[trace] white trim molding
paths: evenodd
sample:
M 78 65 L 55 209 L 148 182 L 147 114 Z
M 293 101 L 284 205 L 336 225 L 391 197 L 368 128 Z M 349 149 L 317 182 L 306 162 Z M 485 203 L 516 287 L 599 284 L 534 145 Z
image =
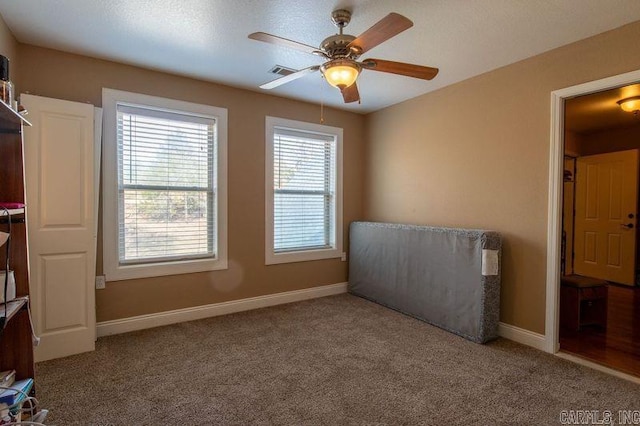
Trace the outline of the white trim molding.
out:
M 340 258 L 343 254 L 343 128 L 267 116 L 265 120 L 265 265 L 271 265 L 285 263 Z M 333 164 L 334 198 L 332 217 L 333 221 L 330 232 L 331 247 L 311 250 L 302 248 L 298 251 L 293 251 L 277 253 L 274 248 L 274 198 L 275 194 L 274 181 L 274 136 L 277 132 L 275 129 L 302 134 L 306 137 L 314 134 L 321 140 L 332 141 L 335 145 L 335 164 Z
M 561 222 L 564 140 L 564 100 L 579 96 L 619 87 L 640 81 L 640 70 L 635 71 L 590 82 L 551 92 L 551 115 L 550 138 L 549 172 L 548 215 L 547 248 L 546 303 L 544 351 L 555 354 L 559 349 L 559 319 L 560 263 Z
M 100 337 L 173 324 L 256 309 L 323 297 L 347 293 L 347 282 L 334 284 L 255 297 L 169 311 L 101 322 L 97 324 L 97 336 Z
M 103 134 L 102 178 L 103 200 L 103 256 L 104 272 L 107 282 L 113 281 L 228 269 L 227 204 L 227 163 L 228 113 L 226 108 L 111 89 L 102 88 L 102 104 L 104 117 Z M 124 264 L 120 259 L 119 230 L 119 211 L 121 204 L 118 180 L 118 131 L 117 127 L 119 107 L 135 107 L 152 111 L 156 114 L 178 114 L 187 115 L 194 119 L 214 120 L 216 137 L 214 155 L 216 176 L 209 177 L 215 182 L 213 190 L 215 222 L 214 239 L 215 253 L 210 257 L 194 258 L 146 259 L 139 263 Z
M 508 324 L 500 322 L 499 324 L 498 333 L 501 337 L 541 350 L 545 351 L 545 336 L 541 334 Z

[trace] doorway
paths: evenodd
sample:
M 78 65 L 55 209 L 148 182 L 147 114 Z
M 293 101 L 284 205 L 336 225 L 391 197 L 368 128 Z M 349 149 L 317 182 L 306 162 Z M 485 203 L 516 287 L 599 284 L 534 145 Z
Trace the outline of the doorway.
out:
M 560 350 L 594 361 L 629 374 L 640 376 L 640 292 L 637 286 L 638 198 L 638 153 L 640 149 L 640 115 L 623 111 L 616 102 L 622 99 L 640 95 L 640 83 L 576 97 L 565 101 L 562 238 L 560 298 Z
M 640 95 L 640 73 L 635 72 L 562 90 L 552 94 L 553 111 L 550 183 L 549 235 L 546 342 L 548 351 L 568 353 L 640 378 L 640 300 L 638 249 L 638 155 L 640 148 L 640 114 L 622 111 L 616 101 Z

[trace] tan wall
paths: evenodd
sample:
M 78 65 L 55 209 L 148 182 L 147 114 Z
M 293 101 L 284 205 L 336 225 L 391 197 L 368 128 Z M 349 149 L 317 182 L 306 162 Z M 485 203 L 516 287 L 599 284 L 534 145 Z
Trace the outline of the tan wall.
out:
M 578 144 L 578 150 L 581 155 L 592 155 L 640 148 L 640 120 L 638 125 L 616 129 L 606 130 L 583 135 L 580 136 L 580 141 Z
M 115 282 L 108 283 L 106 289 L 97 291 L 97 320 L 102 321 L 299 289 L 347 281 L 347 264 L 339 259 L 264 266 L 264 203 L 265 115 L 311 122 L 319 122 L 320 106 L 128 66 L 26 45 L 19 45 L 19 55 L 22 66 L 20 78 L 21 90 L 44 96 L 101 105 L 101 88 L 106 87 L 212 105 L 228 109 L 229 243 L 229 270 L 203 273 Z M 325 124 L 344 128 L 344 217 L 346 242 L 348 223 L 362 218 L 364 119 L 361 115 L 331 109 L 325 109 Z
M 19 75 L 17 53 L 18 43 L 0 15 L 0 54 L 8 58 L 10 62 L 10 79 L 15 83 L 15 76 Z
M 565 129 L 564 140 L 564 149 L 565 147 L 564 154 L 570 156 L 575 157 L 579 155 L 579 151 L 580 135 L 574 132 L 569 131 Z
M 365 217 L 370 220 L 462 227 L 495 229 L 503 234 L 501 321 L 544 334 L 547 218 L 550 130 L 550 93 L 555 90 L 640 68 L 640 56 L 636 55 L 640 26 L 639 22 L 540 55 L 448 87 L 372 114 L 368 118 Z

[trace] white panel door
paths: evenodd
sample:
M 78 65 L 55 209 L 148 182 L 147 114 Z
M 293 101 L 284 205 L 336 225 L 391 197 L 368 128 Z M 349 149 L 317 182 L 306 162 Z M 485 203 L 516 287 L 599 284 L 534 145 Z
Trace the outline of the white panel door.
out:
M 577 160 L 575 218 L 575 257 L 574 270 L 576 274 L 634 286 L 635 278 L 637 198 L 638 194 L 638 149 L 618 152 L 580 157 Z
M 95 313 L 95 219 L 94 134 L 94 109 L 93 105 L 22 94 L 21 101 L 28 111 L 33 126 L 25 130 L 25 172 L 27 203 L 27 216 L 31 278 L 32 311 L 37 334 L 42 338 L 35 352 L 36 362 L 94 350 L 96 334 Z

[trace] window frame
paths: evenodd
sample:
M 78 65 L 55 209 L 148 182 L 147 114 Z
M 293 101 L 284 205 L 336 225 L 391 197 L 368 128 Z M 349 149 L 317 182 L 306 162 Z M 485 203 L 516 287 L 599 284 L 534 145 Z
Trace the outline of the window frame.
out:
M 227 110 L 223 108 L 111 89 L 103 88 L 103 162 L 103 269 L 107 281 L 115 281 L 228 269 L 227 248 Z M 119 200 L 118 194 L 117 123 L 117 104 L 128 105 L 184 114 L 191 114 L 210 117 L 216 120 L 217 146 L 217 162 L 215 166 L 217 185 L 214 189 L 216 212 L 215 231 L 217 251 L 212 258 L 181 259 L 165 261 L 153 261 L 121 264 L 119 258 L 118 230 L 119 224 L 118 206 Z
M 341 258 L 343 249 L 343 129 L 337 127 L 267 116 L 265 122 L 265 260 L 266 265 L 318 260 L 337 258 Z M 276 128 L 297 132 L 314 133 L 325 136 L 331 136 L 335 138 L 335 193 L 333 234 L 334 248 L 314 249 L 280 252 L 275 252 L 274 245 L 274 200 L 275 196 L 274 179 L 274 136 Z

